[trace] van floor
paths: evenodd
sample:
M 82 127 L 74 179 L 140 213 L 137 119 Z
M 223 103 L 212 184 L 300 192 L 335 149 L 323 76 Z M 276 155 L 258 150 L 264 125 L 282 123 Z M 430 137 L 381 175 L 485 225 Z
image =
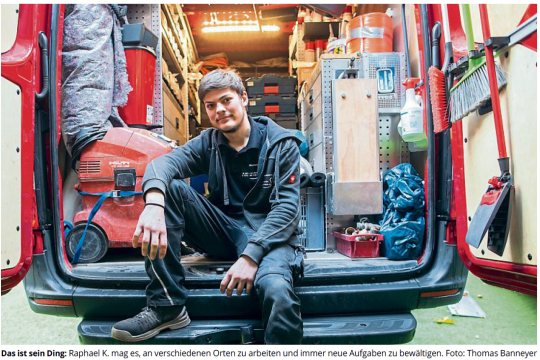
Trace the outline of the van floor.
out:
M 383 257 L 375 258 L 358 258 L 352 259 L 334 251 L 323 251 L 319 252 L 308 252 L 305 257 L 305 277 L 351 273 L 362 274 L 375 274 L 407 270 L 413 268 L 419 264 L 415 260 L 401 261 L 393 261 Z M 143 264 L 143 260 L 139 248 L 119 248 L 110 250 L 100 262 L 91 264 L 79 264 L 73 268 L 73 275 L 87 277 L 104 276 L 118 278 L 128 276 L 132 279 L 137 278 L 141 280 L 146 279 L 146 274 Z M 182 262 L 186 270 L 186 280 L 201 278 L 206 280 L 222 278 L 227 269 L 231 266 L 234 262 L 217 260 L 195 253 L 196 254 L 182 256 Z

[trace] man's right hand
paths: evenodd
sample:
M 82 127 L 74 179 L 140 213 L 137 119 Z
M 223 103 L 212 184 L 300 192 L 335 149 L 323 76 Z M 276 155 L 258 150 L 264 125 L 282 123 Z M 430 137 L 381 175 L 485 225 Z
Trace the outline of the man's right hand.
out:
M 164 205 L 164 196 L 161 191 L 152 189 L 147 192 L 146 197 L 146 201 L 147 205 L 141 214 L 135 231 L 133 237 L 132 244 L 134 248 L 138 247 L 139 239 L 142 233 L 141 250 L 143 256 L 147 256 L 150 247 L 149 259 L 155 260 L 159 247 L 159 258 L 164 259 L 168 247 L 164 208 L 152 204 L 157 204 Z

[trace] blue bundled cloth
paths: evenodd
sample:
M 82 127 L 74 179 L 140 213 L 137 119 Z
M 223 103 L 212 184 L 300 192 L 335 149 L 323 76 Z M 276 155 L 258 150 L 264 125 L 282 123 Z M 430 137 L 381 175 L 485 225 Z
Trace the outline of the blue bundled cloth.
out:
M 404 260 L 417 258 L 421 255 L 424 238 L 425 222 L 424 214 L 425 208 L 425 194 L 422 180 L 414 169 L 410 164 L 405 163 L 397 166 L 390 170 L 384 177 L 384 187 L 385 191 L 383 196 L 384 212 L 384 216 L 381 225 L 381 234 L 384 235 L 384 246 L 386 253 L 386 258 L 394 260 Z

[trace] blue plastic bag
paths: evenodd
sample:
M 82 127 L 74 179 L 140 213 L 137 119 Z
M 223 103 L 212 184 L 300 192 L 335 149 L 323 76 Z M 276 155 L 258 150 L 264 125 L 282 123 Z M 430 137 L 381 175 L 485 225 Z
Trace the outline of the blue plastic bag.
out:
M 424 240 L 425 220 L 424 216 L 425 208 L 425 194 L 422 180 L 414 169 L 410 164 L 405 163 L 397 166 L 390 170 L 384 177 L 384 193 L 383 197 L 384 215 L 381 225 L 381 234 L 384 235 L 384 244 L 385 254 L 388 259 L 397 260 L 417 259 L 421 254 Z

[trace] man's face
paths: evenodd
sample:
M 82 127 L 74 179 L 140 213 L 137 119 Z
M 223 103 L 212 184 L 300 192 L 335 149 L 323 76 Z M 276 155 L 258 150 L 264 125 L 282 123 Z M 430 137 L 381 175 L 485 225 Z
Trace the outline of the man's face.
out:
M 241 96 L 232 89 L 231 88 L 212 90 L 208 92 L 203 100 L 203 103 L 211 123 L 213 127 L 226 133 L 234 133 L 241 125 L 245 115 L 245 108 L 248 100 L 246 92 Z

